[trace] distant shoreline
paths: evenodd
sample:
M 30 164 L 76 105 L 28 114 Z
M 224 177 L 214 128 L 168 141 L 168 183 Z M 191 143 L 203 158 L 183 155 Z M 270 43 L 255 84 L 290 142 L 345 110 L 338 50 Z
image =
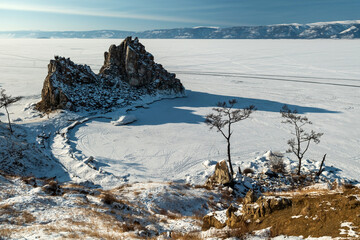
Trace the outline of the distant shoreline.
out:
M 0 31 L 0 39 L 9 38 L 52 39 L 50 38 L 61 39 L 73 38 L 82 39 L 122 39 L 128 36 L 136 36 L 143 39 L 356 39 L 360 38 L 360 20 L 349 21 L 327 22 L 304 24 L 284 24 L 261 26 L 242 26 L 225 28 L 211 27 L 178 28 L 172 29 L 165 29 L 141 31 L 140 32 L 132 31 L 110 30 L 74 31 Z

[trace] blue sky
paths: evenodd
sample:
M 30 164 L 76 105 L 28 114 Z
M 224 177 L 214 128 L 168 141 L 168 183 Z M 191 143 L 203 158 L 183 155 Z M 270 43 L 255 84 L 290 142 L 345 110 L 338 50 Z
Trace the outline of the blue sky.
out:
M 91 30 L 108 29 L 138 31 L 154 29 L 202 26 L 215 26 L 224 27 L 246 25 L 264 25 L 286 23 L 306 23 L 328 21 L 355 20 L 360 19 L 360 0 L 55 0 L 0 0 L 0 31 L 25 30 L 42 30 L 46 31 L 57 30 Z

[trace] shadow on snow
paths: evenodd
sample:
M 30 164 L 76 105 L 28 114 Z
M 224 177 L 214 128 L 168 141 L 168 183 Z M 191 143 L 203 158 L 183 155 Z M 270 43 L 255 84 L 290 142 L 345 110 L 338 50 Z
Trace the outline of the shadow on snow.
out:
M 138 117 L 138 121 L 131 124 L 131 126 L 152 125 L 160 125 L 168 123 L 179 123 L 198 124 L 203 123 L 205 119 L 204 116 L 196 114 L 195 110 L 186 108 L 196 108 L 215 107 L 218 102 L 227 101 L 231 99 L 236 99 L 238 103 L 234 106 L 237 108 L 243 108 L 254 104 L 258 111 L 275 112 L 279 112 L 283 105 L 286 104 L 291 109 L 296 109 L 299 114 L 310 113 L 340 113 L 338 112 L 320 108 L 297 105 L 263 99 L 245 98 L 240 97 L 219 95 L 187 90 L 187 97 L 183 98 L 180 98 L 164 100 L 151 104 L 150 109 L 138 109 L 133 113 Z

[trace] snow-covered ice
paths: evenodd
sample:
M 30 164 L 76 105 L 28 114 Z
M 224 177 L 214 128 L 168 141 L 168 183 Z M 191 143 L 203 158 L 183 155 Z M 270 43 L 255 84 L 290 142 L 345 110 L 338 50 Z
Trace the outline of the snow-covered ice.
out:
M 212 164 L 226 157 L 226 145 L 221 135 L 215 131 L 210 131 L 204 123 L 204 118 L 219 101 L 224 101 L 234 98 L 238 100 L 238 108 L 254 104 L 258 110 L 249 119 L 235 125 L 232 140 L 233 161 L 246 163 L 264 154 L 268 149 L 285 152 L 291 129 L 282 123 L 279 111 L 284 104 L 297 109 L 299 113 L 306 114 L 313 123 L 312 128 L 324 134 L 319 145 L 311 145 L 306 157 L 312 160 L 321 162 L 323 154 L 327 153 L 326 166 L 333 165 L 335 170 L 345 176 L 359 180 L 360 162 L 360 61 L 358 57 L 360 53 L 360 46 L 358 40 L 154 40 L 141 40 L 148 51 L 155 55 L 155 61 L 160 63 L 171 72 L 175 72 L 187 90 L 187 97 L 157 101 L 143 108 L 132 108 L 130 112 L 139 120 L 129 125 L 117 127 L 109 123 L 125 113 L 123 109 L 100 115 L 104 118 L 93 118 L 69 129 L 65 139 L 60 135 L 52 135 L 50 146 L 54 156 L 65 166 L 74 167 L 71 156 L 79 160 L 79 165 L 84 165 L 83 160 L 93 156 L 95 161 L 94 169 L 84 171 L 80 178 L 87 176 L 90 170 L 92 178 L 97 179 L 97 174 L 106 173 L 105 181 L 119 178 L 131 181 L 143 181 L 150 180 L 161 181 L 189 179 L 189 176 L 196 176 L 198 182 L 204 181 L 213 168 Z M 10 108 L 11 118 L 30 129 L 28 134 L 39 134 L 44 130 L 54 133 L 67 127 L 71 118 L 62 119 L 51 113 L 48 120 L 39 118 L 38 112 L 32 111 L 30 105 L 40 100 L 40 94 L 49 59 L 56 55 L 68 56 L 75 62 L 88 65 L 96 72 L 101 66 L 103 61 L 102 56 L 110 44 L 118 44 L 121 40 L 78 40 L 70 39 L 62 40 L 0 39 L 0 86 L 13 96 L 21 95 L 25 98 Z M 82 172 L 77 171 L 70 174 L 72 179 Z M 81 118 L 88 117 L 80 114 L 74 116 Z M 5 120 L 6 116 L 0 116 L 1 121 Z M 150 98 L 143 103 L 151 103 Z M 295 159 L 290 154 L 285 156 Z

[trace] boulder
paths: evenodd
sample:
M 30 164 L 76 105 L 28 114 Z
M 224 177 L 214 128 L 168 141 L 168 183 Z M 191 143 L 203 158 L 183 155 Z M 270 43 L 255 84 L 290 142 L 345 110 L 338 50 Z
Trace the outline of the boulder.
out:
M 226 162 L 226 160 L 221 160 L 223 161 L 218 162 L 215 167 L 215 171 L 213 175 L 207 179 L 205 186 L 211 187 L 217 185 L 224 185 L 229 184 L 232 180 L 230 175 L 228 166 Z
M 42 99 L 35 107 L 42 112 L 48 112 L 56 109 L 83 110 L 106 109 L 117 106 L 126 106 L 146 95 L 162 95 L 177 96 L 181 97 L 185 95 L 185 90 L 179 79 L 177 79 L 175 74 L 167 72 L 161 65 L 154 62 L 154 58 L 136 38 L 127 37 L 119 46 L 111 45 L 108 52 L 105 52 L 105 60 L 99 74 L 95 74 L 88 65 L 79 65 L 72 62 L 69 58 L 57 57 L 49 62 L 48 69 L 48 74 L 45 79 L 42 91 Z
M 122 115 L 124 116 L 120 116 L 118 120 L 114 121 L 111 121 L 111 122 L 114 126 L 118 126 L 125 125 L 135 122 L 137 119 L 135 115 Z
M 223 223 L 218 220 L 215 215 L 216 214 L 211 214 L 204 216 L 203 219 L 202 231 L 205 231 L 211 228 L 212 227 L 216 227 L 214 228 L 220 229 L 226 226 L 226 223 Z
M 247 193 L 244 199 L 244 205 L 250 204 L 255 202 L 258 198 L 256 193 L 251 189 L 247 192 Z
M 236 228 L 241 227 L 244 222 L 243 220 L 244 216 L 242 212 L 236 207 L 232 205 L 230 205 L 230 206 L 227 210 L 226 214 L 227 216 L 226 225 L 231 228 Z

